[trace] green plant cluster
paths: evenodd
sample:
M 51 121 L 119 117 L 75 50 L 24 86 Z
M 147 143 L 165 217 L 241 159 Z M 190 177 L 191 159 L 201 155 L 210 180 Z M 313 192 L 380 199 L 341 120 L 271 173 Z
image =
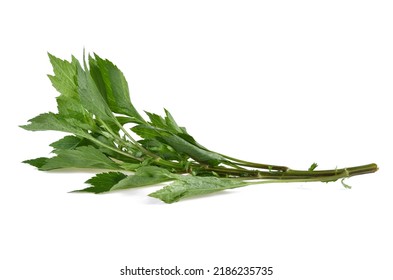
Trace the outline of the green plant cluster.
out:
M 316 181 L 327 182 L 376 171 L 378 166 L 374 164 L 331 170 L 315 170 L 315 163 L 306 171 L 294 170 L 284 166 L 255 163 L 237 159 L 210 150 L 198 143 L 187 131 L 184 127 L 179 126 L 167 109 L 163 117 L 146 111 L 146 119 L 136 110 L 131 101 L 127 82 L 122 72 L 111 62 L 96 55 L 90 55 L 81 63 L 74 57 L 69 61 L 60 59 L 49 54 L 54 74 L 49 76 L 53 86 L 60 94 L 57 98 L 57 113 L 47 112 L 29 120 L 28 124 L 20 127 L 32 131 L 52 130 L 67 133 L 65 137 L 51 144 L 54 156 L 50 158 L 42 157 L 24 161 L 44 171 L 65 168 L 83 168 L 108 170 L 86 181 L 91 186 L 78 191 L 85 192 L 99 193 L 158 184 L 164 182 L 171 182 L 163 188 L 150 194 L 151 197 L 157 198 L 167 203 L 172 203 L 184 198 L 203 195 L 253 184 L 280 182 L 305 182 Z

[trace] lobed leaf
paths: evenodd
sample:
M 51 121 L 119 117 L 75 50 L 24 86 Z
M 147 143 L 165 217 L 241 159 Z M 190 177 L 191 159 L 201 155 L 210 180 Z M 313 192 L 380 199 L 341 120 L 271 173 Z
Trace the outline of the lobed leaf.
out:
M 48 76 L 52 83 L 53 87 L 57 89 L 61 94 L 66 96 L 70 98 L 74 98 L 78 97 L 77 88 L 77 84 L 75 79 L 76 77 L 76 67 L 78 63 L 76 59 L 73 56 L 71 62 L 64 60 L 58 58 L 49 53 L 48 54 L 49 58 L 52 65 L 53 69 L 55 75 L 48 75 Z
M 119 165 L 110 159 L 104 154 L 99 150 L 91 146 L 82 146 L 72 150 L 58 150 L 56 156 L 51 158 L 47 159 L 46 163 L 39 168 L 41 170 L 50 170 L 64 168 L 89 168 L 112 169 L 119 169 Z
M 113 112 L 126 115 L 132 118 L 135 123 L 144 123 L 144 120 L 136 110 L 131 102 L 128 84 L 122 72 L 113 63 L 108 60 L 100 58 L 97 54 L 94 54 L 94 58 L 90 56 L 89 57 L 90 72 L 93 79 L 96 83 L 99 90 L 106 101 L 109 107 Z
M 73 56 L 71 62 L 64 60 L 62 60 L 50 54 L 48 54 L 55 75 L 48 75 L 49 79 L 51 80 L 52 84 L 60 94 L 57 98 L 58 110 L 60 115 L 65 118 L 72 118 L 80 121 L 80 124 L 83 124 L 86 129 L 94 130 L 95 124 L 92 117 L 92 114 L 85 110 L 81 103 L 78 91 L 77 77 L 77 68 L 78 62 Z
M 109 191 L 113 186 L 126 177 L 126 175 L 120 172 L 110 172 L 106 173 L 102 173 L 98 174 L 85 182 L 86 183 L 91 185 L 92 186 L 84 189 L 73 191 L 76 192 L 85 192 L 100 193 Z
M 29 120 L 30 124 L 19 126 L 22 128 L 31 131 L 45 131 L 49 130 L 65 132 L 71 133 L 77 135 L 88 138 L 90 137 L 88 133 L 83 129 L 79 127 L 77 123 L 72 120 L 67 119 L 57 114 L 56 114 L 50 112 L 48 113 L 41 114 Z
M 179 127 L 179 126 L 176 122 L 171 114 L 168 110 L 164 109 L 166 115 L 165 120 L 165 122 L 167 126 L 170 130 L 171 131 L 177 133 L 187 134 L 186 129 L 182 127 Z
M 94 114 L 96 117 L 109 124 L 113 124 L 117 122 L 112 112 L 103 96 L 101 94 L 90 74 L 87 69 L 83 70 L 80 64 L 78 62 L 77 68 L 77 72 L 78 92 L 80 97 L 80 101 L 83 107 L 92 114 Z

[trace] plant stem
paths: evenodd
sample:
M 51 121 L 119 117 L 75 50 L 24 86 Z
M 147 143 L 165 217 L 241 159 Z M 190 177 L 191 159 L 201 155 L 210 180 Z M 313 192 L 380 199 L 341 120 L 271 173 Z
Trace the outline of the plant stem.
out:
M 233 176 L 240 179 L 247 180 L 274 180 L 274 182 L 283 181 L 303 182 L 310 181 L 323 181 L 321 182 L 333 181 L 342 178 L 346 178 L 358 175 L 376 172 L 378 168 L 376 164 L 370 164 L 366 165 L 338 169 L 310 171 L 294 170 L 289 169 L 285 171 L 264 171 L 260 170 L 238 169 L 219 166 L 215 167 L 197 165 L 193 165 L 193 170 L 208 171 L 212 171 L 223 177 L 228 176 Z
M 338 169 L 326 170 L 312 171 L 290 170 L 283 172 L 272 172 L 269 174 L 264 173 L 257 177 L 255 176 L 246 178 L 251 180 L 268 179 L 274 179 L 274 181 L 287 181 L 296 180 L 292 182 L 320 181 L 325 182 L 329 181 L 333 181 L 342 178 L 347 178 L 358 175 L 372 173 L 376 172 L 378 170 L 378 166 L 374 163 L 372 164 Z
M 113 151 L 130 158 L 137 161 L 142 162 L 142 159 L 140 158 L 135 157 L 130 154 L 131 153 L 124 152 L 117 148 L 115 148 L 104 143 L 96 139 L 92 138 L 90 139 L 89 137 L 89 139 L 97 144 L 102 146 Z
M 251 167 L 269 170 L 285 171 L 289 169 L 288 167 L 284 166 L 274 165 L 257 163 L 246 161 L 235 158 L 221 154 L 220 155 L 234 162 L 235 164 L 243 166 Z

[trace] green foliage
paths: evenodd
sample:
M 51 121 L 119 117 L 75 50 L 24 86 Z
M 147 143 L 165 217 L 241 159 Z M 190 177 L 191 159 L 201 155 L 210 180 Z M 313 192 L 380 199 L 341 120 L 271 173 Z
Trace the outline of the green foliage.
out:
M 56 150 L 57 155 L 53 157 L 46 160 L 45 164 L 39 167 L 40 170 L 50 170 L 64 168 L 87 168 L 110 169 L 119 169 L 119 165 L 117 164 L 100 151 L 92 146 L 82 146 L 75 149 L 65 150 Z
M 133 188 L 152 185 L 168 181 L 173 180 L 173 175 L 167 170 L 159 167 L 153 166 L 145 166 L 137 169 L 134 175 L 128 176 L 116 184 L 112 186 L 111 190 L 117 190 L 124 189 Z
M 89 141 L 83 138 L 77 137 L 72 135 L 68 135 L 63 138 L 57 141 L 50 144 L 50 146 L 54 148 L 56 150 L 63 150 L 74 149 L 79 146 L 86 145 L 90 143 Z
M 106 173 L 100 173 L 85 182 L 91 185 L 91 187 L 76 191 L 74 192 L 84 192 L 101 193 L 110 191 L 113 185 L 117 184 L 119 181 L 123 180 L 126 176 L 126 175 L 120 172 L 110 172 Z
M 23 161 L 23 163 L 26 163 L 38 168 L 39 169 L 41 169 L 42 166 L 45 165 L 48 159 L 49 158 L 43 157 L 39 157 L 39 158 L 27 160 Z
M 96 53 L 93 57 L 89 56 L 90 73 L 110 109 L 115 113 L 123 114 L 129 116 L 134 122 L 143 123 L 143 119 L 131 103 L 128 84 L 123 74 L 113 63 L 108 60 L 101 59 Z
M 206 195 L 212 193 L 230 189 L 242 187 L 248 185 L 243 181 L 234 179 L 211 177 L 198 177 L 189 175 L 191 176 L 179 176 L 176 181 L 169 185 L 155 192 L 148 195 L 159 199 L 166 203 L 172 203 L 184 198 Z
M 56 98 L 58 112 L 47 112 L 30 119 L 28 124 L 20 126 L 28 131 L 59 131 L 68 135 L 51 144 L 53 157 L 42 157 L 23 161 L 44 171 L 65 168 L 87 168 L 112 170 L 111 172 L 101 173 L 85 182 L 91 186 L 76 192 L 99 193 L 146 186 L 172 181 L 169 185 L 149 195 L 166 203 L 172 203 L 184 198 L 199 196 L 258 183 L 283 182 L 335 181 L 357 175 L 374 172 L 378 169 L 375 164 L 339 169 L 314 171 L 318 164 L 313 163 L 307 171 L 298 171 L 282 166 L 249 162 L 226 156 L 210 150 L 201 145 L 187 131 L 184 127 L 179 126 L 169 111 L 165 109 L 163 117 L 153 113 L 145 112 L 148 118 L 144 119 L 132 104 L 127 81 L 122 73 L 115 64 L 94 54 L 84 58 L 82 64 L 73 56 L 70 61 L 63 60 L 49 54 L 49 59 L 53 67 L 53 75 L 47 75 L 59 94 Z M 125 175 L 125 171 L 132 171 L 133 175 Z M 350 187 L 342 181 L 344 187 Z

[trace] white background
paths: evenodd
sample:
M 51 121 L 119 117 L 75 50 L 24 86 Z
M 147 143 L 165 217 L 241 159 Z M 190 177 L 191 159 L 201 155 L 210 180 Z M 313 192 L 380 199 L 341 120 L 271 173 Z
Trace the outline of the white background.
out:
M 214 266 L 274 266 L 274 275 L 265 279 L 393 279 L 392 180 L 392 129 L 393 23 L 392 1 L 141 1 L 2 1 L 0 5 L 1 55 L 1 113 L 0 279 L 251 279 L 259 277 L 131 277 L 119 276 L 123 266 L 203 268 L 212 270 Z M 167 205 L 146 195 L 159 187 L 145 188 L 101 195 L 67 193 L 85 187 L 84 183 L 94 172 L 40 172 L 20 161 L 50 154 L 49 144 L 63 135 L 55 132 L 27 132 L 17 127 L 38 113 L 56 110 L 55 92 L 45 75 L 52 72 L 46 52 L 68 59 L 73 54 L 81 59 L 83 47 L 115 62 L 127 77 L 135 105 L 138 109 L 161 113 L 164 106 L 202 143 L 213 150 L 250 160 L 305 169 L 316 160 L 322 169 L 376 163 L 381 167 L 377 173 L 352 178 L 346 182 L 354 187 L 347 191 L 339 183 L 287 184 L 261 185 Z

